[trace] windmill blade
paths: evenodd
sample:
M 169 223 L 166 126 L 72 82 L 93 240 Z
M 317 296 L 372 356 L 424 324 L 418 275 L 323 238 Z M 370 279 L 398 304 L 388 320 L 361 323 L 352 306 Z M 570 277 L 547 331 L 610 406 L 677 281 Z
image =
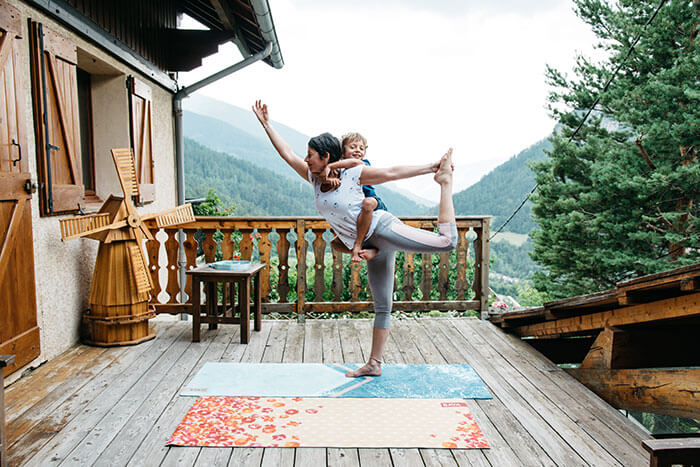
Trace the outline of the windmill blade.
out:
M 144 262 L 142 248 L 138 245 L 131 244 L 128 248 L 134 281 L 136 285 L 137 294 L 144 294 L 150 292 L 153 288 L 152 282 L 145 263 Z
M 192 222 L 196 221 L 191 204 L 188 203 L 183 205 L 163 211 L 159 213 L 154 213 L 143 216 L 143 220 L 150 219 L 154 219 L 158 228 L 168 227 L 174 225 Z
M 149 228 L 142 222 L 139 226 L 140 229 L 144 236 L 149 240 L 155 240 L 155 238 Z
M 130 245 L 129 248 L 134 276 L 135 281 L 137 284 L 137 289 L 139 283 L 146 283 L 149 291 L 153 289 L 154 285 L 151 276 L 148 271 L 147 266 L 148 262 L 142 247 L 144 237 L 141 229 L 132 229 L 136 237 L 136 245 Z M 138 293 L 142 293 L 140 289 Z
M 112 149 L 111 151 L 117 172 L 119 180 L 123 190 L 125 198 L 129 199 L 133 196 L 139 197 L 140 195 L 136 173 L 134 156 L 131 148 L 120 148 L 116 149 Z M 132 211 L 131 203 L 127 203 L 127 208 L 131 215 Z
M 74 218 L 69 218 L 60 220 L 61 237 L 62 241 L 66 241 L 81 237 L 90 236 L 102 232 L 106 230 L 120 228 L 126 226 L 126 221 L 121 221 L 110 224 L 110 213 L 98 213 Z

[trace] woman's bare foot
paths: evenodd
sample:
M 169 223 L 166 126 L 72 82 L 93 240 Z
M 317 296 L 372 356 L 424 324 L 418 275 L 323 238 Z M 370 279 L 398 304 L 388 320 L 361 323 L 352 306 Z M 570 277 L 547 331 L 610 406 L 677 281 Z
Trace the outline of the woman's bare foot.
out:
M 452 181 L 453 164 L 451 159 L 452 153 L 452 148 L 450 148 L 440 161 L 440 165 L 434 177 L 434 180 L 441 185 Z
M 371 357 L 368 362 L 362 367 L 356 370 L 351 371 L 346 373 L 345 376 L 351 378 L 366 376 L 381 376 L 381 362 Z
M 374 248 L 370 248 L 366 249 L 361 249 L 359 252 L 359 257 L 364 260 L 368 261 L 372 259 L 378 254 L 378 250 Z

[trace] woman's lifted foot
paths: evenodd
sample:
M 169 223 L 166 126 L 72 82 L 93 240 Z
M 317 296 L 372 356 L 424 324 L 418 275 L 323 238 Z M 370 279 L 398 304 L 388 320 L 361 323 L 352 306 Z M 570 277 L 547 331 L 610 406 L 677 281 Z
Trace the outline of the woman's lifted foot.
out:
M 451 158 L 452 154 L 452 148 L 450 148 L 445 155 L 441 158 L 440 165 L 436 173 L 435 172 L 434 180 L 441 185 L 452 181 L 452 173 L 454 169 Z
M 371 357 L 367 363 L 362 367 L 356 370 L 351 371 L 346 373 L 344 376 L 352 378 L 366 376 L 381 376 L 381 361 Z

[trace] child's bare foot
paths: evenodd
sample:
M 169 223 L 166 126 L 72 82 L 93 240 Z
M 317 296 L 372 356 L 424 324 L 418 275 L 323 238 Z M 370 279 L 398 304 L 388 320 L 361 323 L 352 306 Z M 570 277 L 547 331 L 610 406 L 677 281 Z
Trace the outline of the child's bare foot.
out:
M 363 249 L 359 251 L 359 257 L 364 260 L 368 261 L 372 259 L 378 254 L 378 250 L 374 248 L 370 248 L 366 249 Z
M 361 256 L 361 245 L 354 245 L 351 251 L 351 261 L 354 263 L 359 263 L 361 262 L 363 258 Z
M 356 370 L 351 371 L 346 373 L 345 376 L 352 378 L 366 376 L 381 376 L 381 363 L 378 359 L 370 358 L 368 362 L 362 367 Z
M 451 158 L 452 154 L 452 148 L 450 148 L 440 161 L 440 165 L 434 177 L 434 180 L 441 185 L 452 181 L 452 177 L 453 167 Z

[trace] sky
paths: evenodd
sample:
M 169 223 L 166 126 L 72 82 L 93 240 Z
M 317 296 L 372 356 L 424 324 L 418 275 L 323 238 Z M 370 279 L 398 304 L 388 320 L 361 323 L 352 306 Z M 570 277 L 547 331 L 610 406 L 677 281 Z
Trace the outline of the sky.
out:
M 260 61 L 197 92 L 248 109 L 257 98 L 268 104 L 271 118 L 310 136 L 326 131 L 338 136 L 353 130 L 368 137 L 367 158 L 376 166 L 427 163 L 438 159 L 449 147 L 454 147 L 455 191 L 462 190 L 517 153 L 550 134 L 555 124 L 546 110 L 547 87 L 544 75 L 547 64 L 564 71 L 572 69 L 577 52 L 592 56 L 595 39 L 588 26 L 575 16 L 570 0 L 268 0 L 285 64 L 279 71 Z M 236 47 L 228 43 L 193 72 L 179 74 L 179 84 L 188 85 L 242 59 Z M 397 182 L 397 187 L 436 202 L 440 189 L 427 175 L 414 179 Z

